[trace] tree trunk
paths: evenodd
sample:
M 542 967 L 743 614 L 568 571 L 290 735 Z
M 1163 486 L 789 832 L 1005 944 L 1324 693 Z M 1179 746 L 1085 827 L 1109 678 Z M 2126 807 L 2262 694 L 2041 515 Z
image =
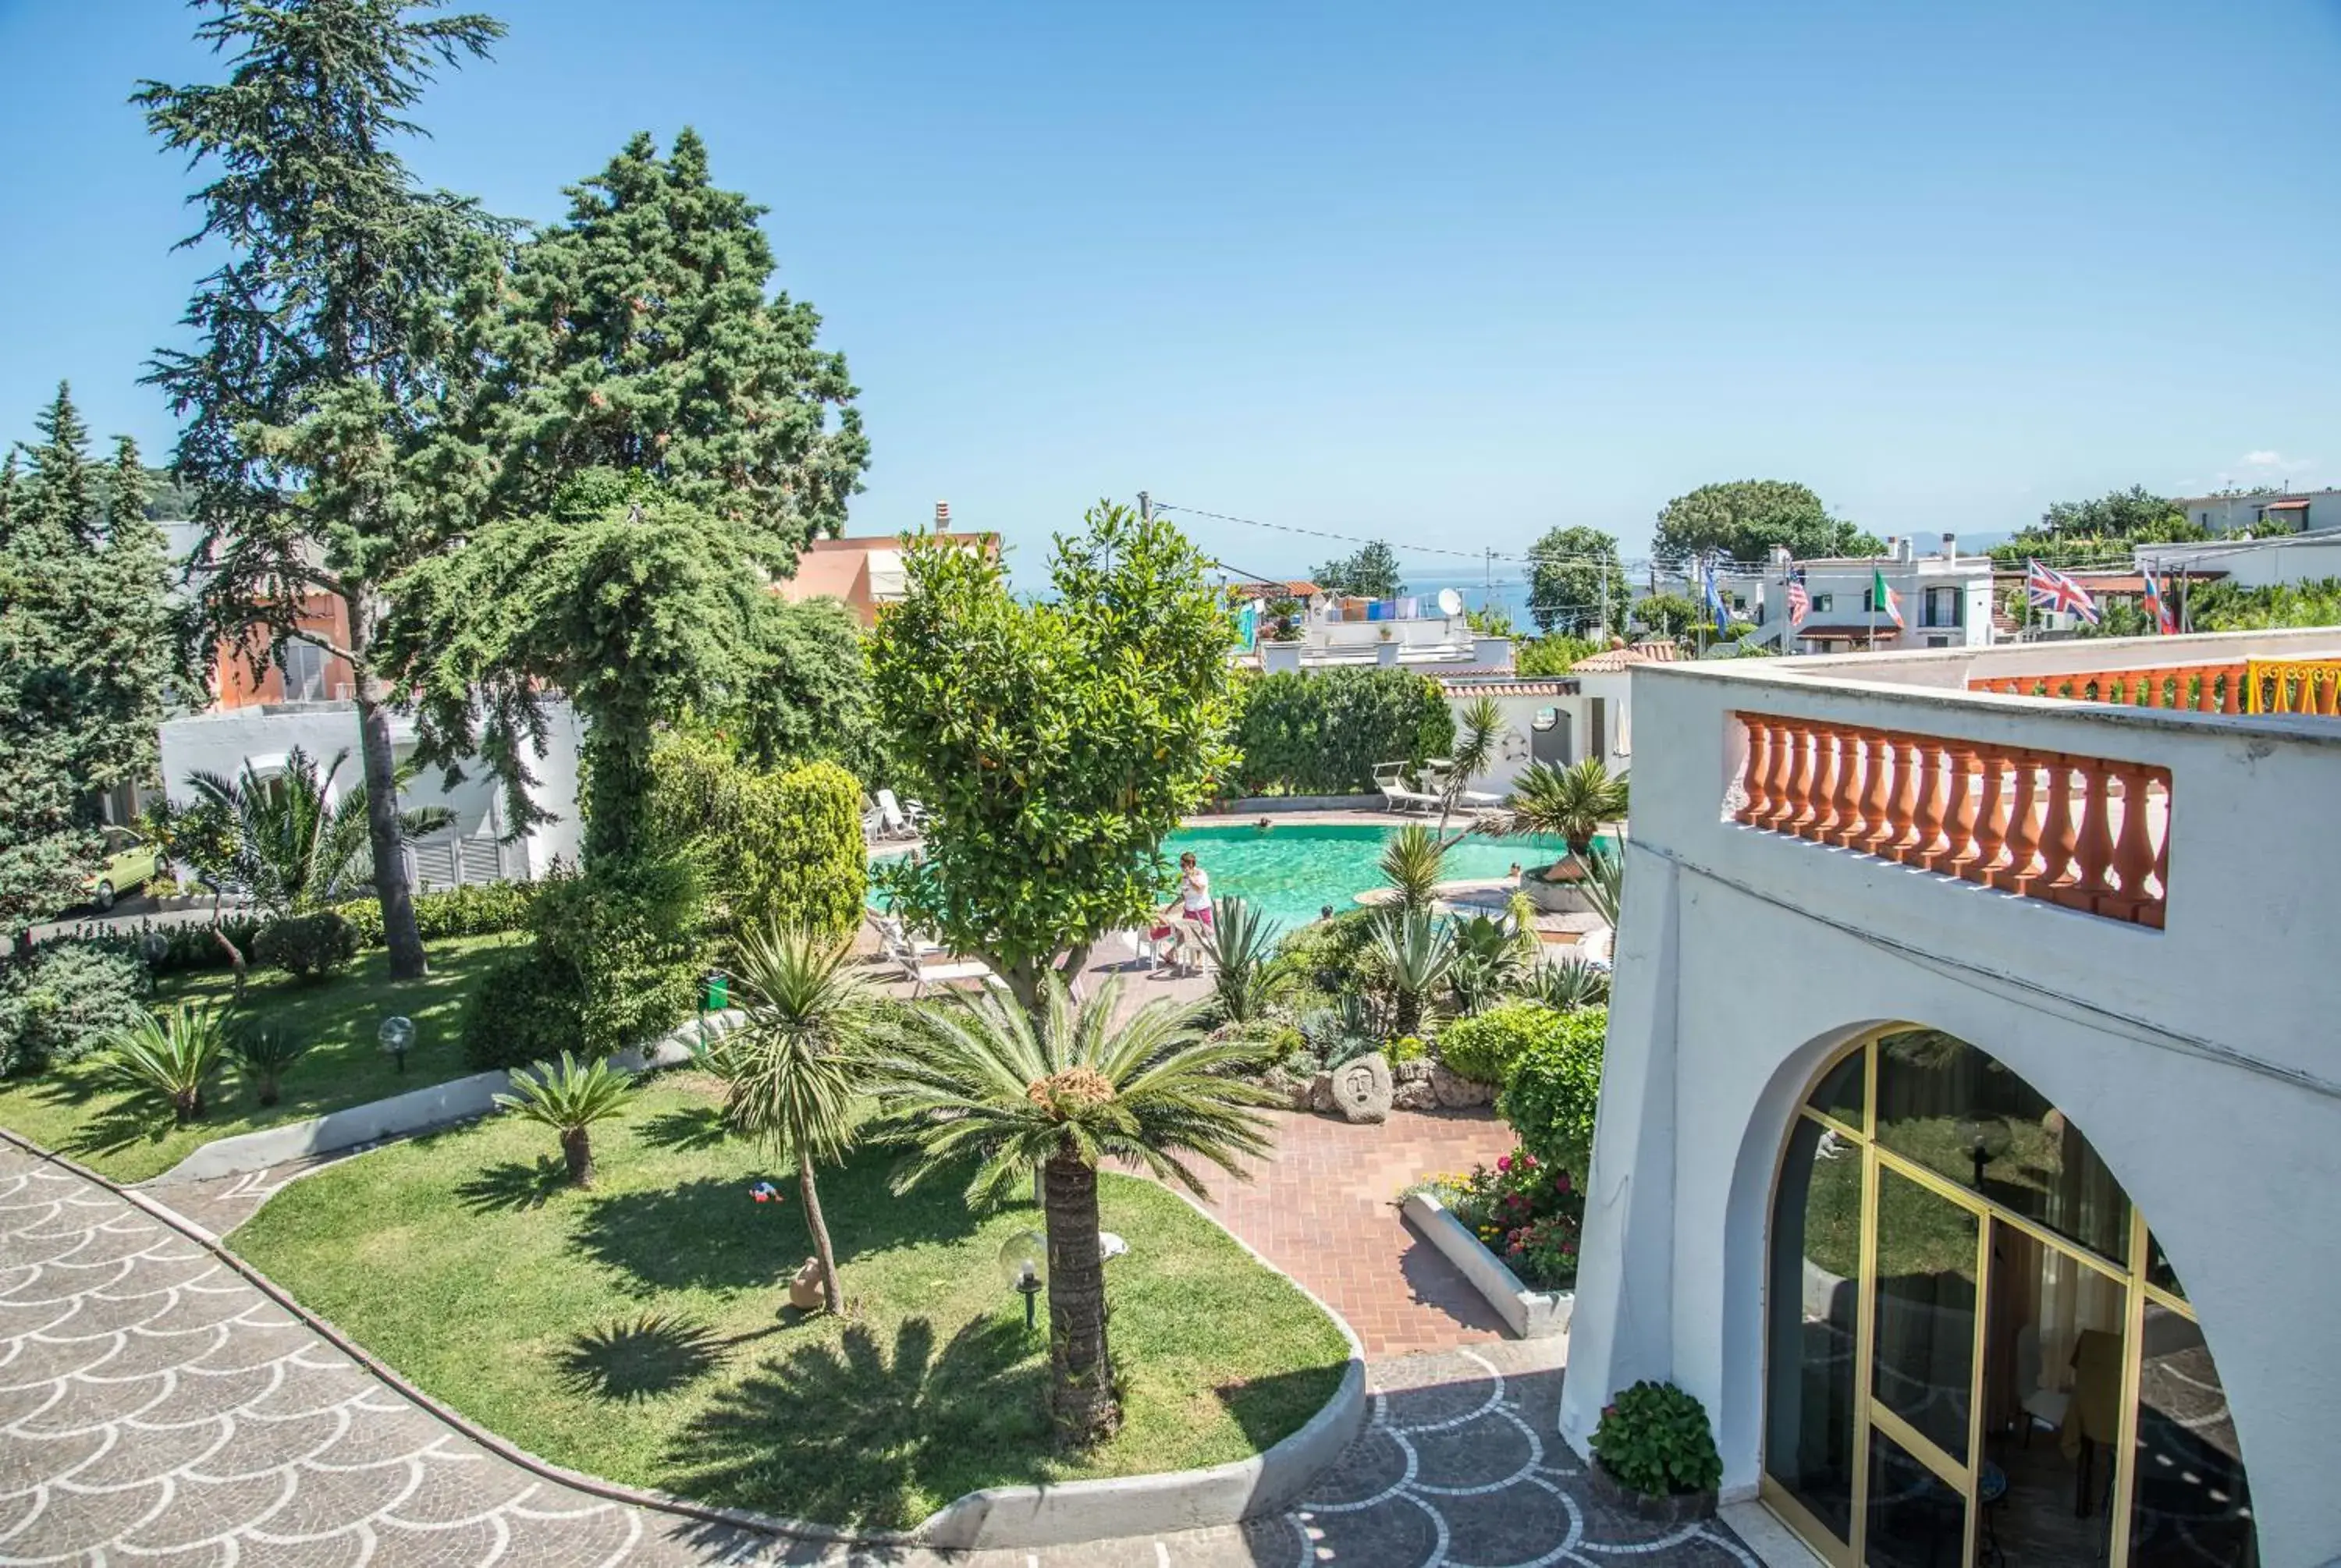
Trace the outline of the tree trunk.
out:
M 799 1172 L 803 1211 L 819 1265 L 826 1309 L 832 1315 L 842 1315 L 844 1305 L 832 1245 L 819 1200 L 812 1160 L 799 1154 Z
M 212 934 L 218 946 L 224 949 L 230 960 L 233 975 L 232 1005 L 241 1005 L 244 1000 L 248 971 L 247 960 L 234 943 L 227 938 L 218 923 L 219 914 L 218 900 L 215 895 Z
M 384 685 L 363 660 L 372 633 L 368 610 L 358 593 L 346 596 L 353 650 L 360 656 L 353 669 L 360 734 L 362 770 L 368 792 L 368 822 L 374 880 L 382 916 L 390 977 L 397 981 L 417 979 L 427 974 L 427 958 L 420 938 L 403 854 L 395 759 Z
M 590 1129 L 581 1126 L 561 1132 L 560 1142 L 570 1181 L 579 1187 L 591 1187 L 594 1175 L 594 1163 L 590 1139 Z
M 1401 987 L 1395 990 L 1392 1025 L 1394 1033 L 1399 1037 L 1411 1037 L 1419 1032 L 1420 1024 L 1421 993 Z
M 1121 1419 L 1109 1349 L 1096 1171 L 1073 1155 L 1052 1156 L 1044 1167 L 1051 1377 L 1051 1412 L 1061 1442 L 1071 1448 L 1087 1447 L 1113 1434 Z
M 198 1087 L 181 1091 L 174 1096 L 174 1122 L 177 1126 L 185 1126 L 202 1116 L 202 1092 Z

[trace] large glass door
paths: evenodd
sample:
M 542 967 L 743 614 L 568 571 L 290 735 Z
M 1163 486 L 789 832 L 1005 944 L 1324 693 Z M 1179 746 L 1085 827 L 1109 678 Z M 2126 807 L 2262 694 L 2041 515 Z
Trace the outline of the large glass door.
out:
M 1788 1141 L 1775 1189 L 1768 1295 L 1764 1501 L 1838 1568 L 2010 1568 L 2032 1563 L 2115 1563 L 2135 1568 L 2249 1568 L 2257 1562 L 2246 1475 L 2210 1355 L 2176 1277 L 2139 1215 L 2076 1126 L 1991 1057 L 1933 1030 L 1888 1029 L 1835 1063 L 1808 1097 Z

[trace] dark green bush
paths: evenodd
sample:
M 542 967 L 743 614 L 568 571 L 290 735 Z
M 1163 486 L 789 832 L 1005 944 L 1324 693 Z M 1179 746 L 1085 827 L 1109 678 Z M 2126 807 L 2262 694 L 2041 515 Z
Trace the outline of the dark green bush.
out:
M 1277 945 L 1278 959 L 1297 973 L 1302 981 L 1316 990 L 1332 996 L 1356 984 L 1373 942 L 1375 911 L 1361 907 L 1285 933 Z
M 349 919 L 330 908 L 304 915 L 280 917 L 261 930 L 249 956 L 253 961 L 280 968 L 303 980 L 324 978 L 349 966 L 360 950 L 359 936 Z
M 75 1059 L 100 1047 L 113 1032 L 133 1027 L 142 1016 L 153 983 L 134 941 L 124 938 L 49 942 L 35 948 L 29 957 L 0 962 L 0 1075 L 15 1075 Z
M 426 942 L 520 929 L 525 926 L 535 894 L 545 883 L 500 881 L 463 886 L 417 894 L 413 899 L 419 935 Z M 385 945 L 379 901 L 372 897 L 337 904 L 334 910 L 351 922 L 363 947 L 374 948 Z
M 467 1061 L 476 1069 L 524 1065 L 566 1049 L 593 1058 L 644 1042 L 691 1014 L 704 956 L 699 945 L 699 881 L 688 862 L 667 859 L 598 864 L 581 875 L 543 883 L 531 908 L 532 946 L 497 964 L 468 1003 L 461 1032 Z
M 81 926 L 43 942 L 42 948 L 85 945 L 119 946 L 144 958 L 151 973 L 162 974 L 231 968 L 229 957 L 214 938 L 213 922 L 161 924 L 144 919 L 134 927 L 119 924 Z M 257 917 L 230 909 L 215 925 L 248 960 L 263 923 Z
M 1605 1409 L 1589 1444 L 1605 1469 L 1624 1486 L 1645 1496 L 1662 1497 L 1708 1491 L 1719 1485 L 1722 1469 L 1707 1414 L 1698 1400 L 1672 1384 L 1643 1380 L 1618 1393 Z
M 1588 1008 L 1556 1017 L 1558 1027 L 1539 1032 L 1515 1058 L 1496 1105 L 1499 1114 L 1513 1126 L 1523 1146 L 1551 1165 L 1583 1177 L 1591 1152 L 1599 1094 L 1608 1009 Z
M 1410 670 L 1377 668 L 1335 670 L 1315 674 L 1282 672 L 1261 677 L 1244 687 L 1233 739 L 1240 754 L 1235 780 L 1239 793 L 1337 794 L 1370 790 L 1376 764 L 1402 760 L 1413 766 L 1451 749 L 1454 738 L 1453 714 L 1437 685 Z
M 662 736 L 653 754 L 654 787 L 652 804 L 654 838 L 663 850 L 688 858 L 701 872 L 708 898 L 707 920 L 719 936 L 779 924 L 842 938 L 862 918 L 867 885 L 867 849 L 861 826 L 861 785 L 835 762 L 822 761 L 784 771 L 763 770 L 736 758 L 720 742 L 705 736 Z
M 1560 1037 L 1565 1017 L 1550 1008 L 1529 1001 L 1514 1001 L 1449 1025 L 1438 1037 L 1439 1057 L 1451 1071 L 1481 1083 L 1505 1084 L 1515 1063 L 1539 1043 Z

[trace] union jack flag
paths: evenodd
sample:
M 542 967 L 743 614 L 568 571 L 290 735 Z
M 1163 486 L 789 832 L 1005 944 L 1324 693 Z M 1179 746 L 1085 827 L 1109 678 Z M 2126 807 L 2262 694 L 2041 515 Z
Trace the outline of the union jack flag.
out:
M 1798 571 L 1788 580 L 1786 590 L 1786 600 L 1790 628 L 1801 626 L 1810 611 L 1811 600 L 1802 572 Z
M 2069 612 L 2093 626 L 2099 622 L 2100 613 L 2094 599 L 2087 589 L 2071 577 L 2033 559 L 2027 561 L 2027 590 L 2028 602 L 2036 609 Z
M 2149 570 L 2143 575 L 2145 608 L 2154 622 L 2157 634 L 2166 635 L 2173 634 L 2177 631 L 2176 619 L 2157 574 Z

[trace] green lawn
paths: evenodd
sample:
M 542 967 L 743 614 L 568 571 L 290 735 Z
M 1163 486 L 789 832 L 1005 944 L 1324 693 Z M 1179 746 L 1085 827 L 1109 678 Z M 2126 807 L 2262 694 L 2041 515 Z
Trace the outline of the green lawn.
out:
M 584 1472 L 705 1500 L 850 1526 L 905 1526 L 974 1487 L 1203 1466 L 1251 1454 L 1298 1428 L 1334 1392 L 1347 1360 L 1345 1341 L 1322 1312 L 1173 1195 L 1135 1177 L 1103 1178 L 1104 1225 L 1132 1243 L 1108 1268 L 1113 1345 L 1127 1399 L 1128 1424 L 1112 1441 L 1083 1457 L 1053 1454 L 1043 1412 L 1045 1324 L 1031 1336 L 994 1260 L 1002 1241 L 1041 1222 L 1030 1206 L 973 1217 L 950 1182 L 897 1198 L 884 1186 L 894 1154 L 872 1150 L 821 1181 L 851 1308 L 844 1322 L 785 1309 L 785 1279 L 810 1253 L 792 1174 L 720 1129 L 711 1079 L 678 1073 L 652 1082 L 623 1122 L 595 1130 L 599 1186 L 587 1194 L 565 1186 L 550 1131 L 507 1116 L 384 1149 L 290 1186 L 234 1234 L 234 1245 L 262 1269 L 433 1394 L 530 1451 Z M 779 1206 L 751 1202 L 748 1186 L 764 1176 L 789 1195 Z
M 499 950 L 523 938 L 505 934 L 438 941 L 430 947 L 430 973 L 419 982 L 392 983 L 385 951 L 371 950 L 337 978 L 304 985 L 281 972 L 255 971 L 238 1015 L 272 1023 L 312 1042 L 312 1049 L 283 1079 L 280 1103 L 265 1109 L 229 1072 L 211 1093 L 207 1116 L 193 1126 L 174 1129 L 167 1106 L 105 1085 L 96 1060 L 85 1058 L 35 1077 L 0 1083 L 0 1124 L 122 1181 L 143 1180 L 168 1169 L 196 1147 L 218 1138 L 350 1107 L 465 1074 L 457 1036 L 463 1003 Z M 222 971 L 166 978 L 157 989 L 157 1008 L 189 1001 L 225 1007 L 233 989 L 232 976 Z M 419 1036 L 403 1077 L 376 1041 L 380 1021 L 394 1012 L 413 1017 Z

